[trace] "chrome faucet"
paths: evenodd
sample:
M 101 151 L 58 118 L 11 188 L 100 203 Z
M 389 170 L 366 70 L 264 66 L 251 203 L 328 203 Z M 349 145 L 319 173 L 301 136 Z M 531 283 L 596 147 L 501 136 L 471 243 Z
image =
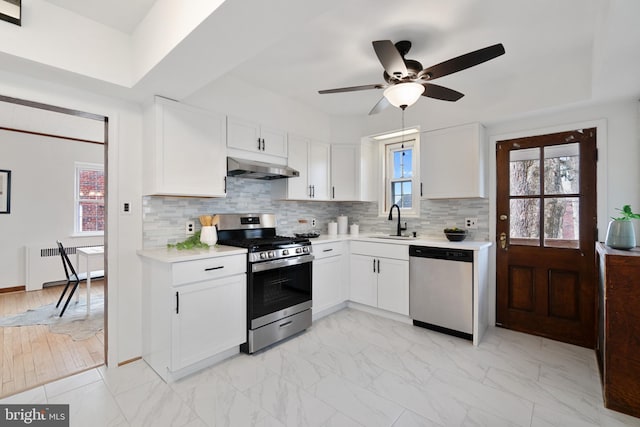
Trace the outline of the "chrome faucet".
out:
M 400 233 L 404 230 L 407 230 L 406 222 L 404 227 L 401 226 L 401 221 L 400 208 L 397 204 L 393 204 L 390 209 L 389 213 L 388 220 L 393 220 L 392 212 L 394 207 L 397 208 L 398 214 L 397 232 L 396 236 L 401 236 L 402 234 Z

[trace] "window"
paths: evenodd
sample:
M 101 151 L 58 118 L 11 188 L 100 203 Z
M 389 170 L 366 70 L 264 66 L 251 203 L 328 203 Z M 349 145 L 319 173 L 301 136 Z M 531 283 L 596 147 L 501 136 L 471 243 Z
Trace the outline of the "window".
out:
M 104 191 L 104 166 L 99 164 L 80 163 L 76 163 L 75 168 L 75 234 L 93 234 L 102 235 L 104 231 L 105 214 Z
M 393 204 L 397 204 L 400 208 L 403 215 L 415 216 L 419 216 L 420 209 L 419 196 L 419 160 L 417 139 L 411 139 L 407 141 L 403 141 L 399 138 L 384 143 L 384 165 L 383 163 L 385 189 L 384 187 L 384 197 L 380 198 L 385 202 L 380 204 L 381 215 L 387 212 Z

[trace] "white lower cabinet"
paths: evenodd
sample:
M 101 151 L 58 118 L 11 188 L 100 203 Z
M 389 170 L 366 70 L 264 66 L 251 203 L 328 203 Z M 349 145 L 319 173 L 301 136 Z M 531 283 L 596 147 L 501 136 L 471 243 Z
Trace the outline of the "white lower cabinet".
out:
M 409 315 L 409 280 L 408 247 L 403 245 L 392 245 L 353 241 L 350 259 L 350 300 L 396 313 L 405 315 Z
M 362 255 L 352 254 L 350 258 L 350 300 L 356 302 L 370 306 L 377 307 L 378 303 L 378 297 L 377 293 L 378 283 L 378 274 L 374 271 L 376 260 L 374 257 Z
M 164 262 L 143 257 L 143 359 L 166 381 L 171 381 L 214 363 L 225 352 L 238 353 L 239 345 L 246 342 L 246 254 L 214 257 L 182 262 Z
M 176 302 L 176 310 L 172 318 L 172 344 L 170 370 L 175 371 L 179 370 L 245 342 L 246 336 L 246 311 L 242 308 L 246 307 L 246 280 L 244 274 L 226 278 L 196 283 L 172 288 Z
M 332 242 L 334 243 L 313 244 L 314 259 L 313 268 L 312 288 L 313 310 L 314 314 L 320 313 L 342 303 L 347 299 L 346 286 L 346 259 L 344 256 L 344 242 Z

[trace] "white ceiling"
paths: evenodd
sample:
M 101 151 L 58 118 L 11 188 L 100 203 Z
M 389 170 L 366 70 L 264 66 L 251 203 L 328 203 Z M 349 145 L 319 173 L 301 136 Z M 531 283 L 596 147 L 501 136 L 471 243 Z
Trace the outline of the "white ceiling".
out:
M 225 66 L 234 77 L 294 99 L 332 115 L 366 115 L 382 95 L 382 90 L 320 95 L 317 90 L 383 82 L 382 70 L 370 42 L 378 39 L 409 40 L 414 44 L 406 58 L 418 60 L 425 67 L 495 43 L 503 43 L 507 54 L 483 64 L 434 81 L 467 95 L 455 104 L 421 97 L 416 108 L 463 111 L 483 111 L 489 120 L 491 115 L 517 114 L 570 104 L 640 96 L 640 26 L 635 22 L 640 15 L 640 0 L 450 0 L 405 0 L 398 2 L 383 0 L 330 1 L 322 12 L 302 22 L 292 22 L 285 36 L 253 55 Z M 126 33 L 131 33 L 153 4 L 154 0 L 46 0 Z M 209 40 L 196 47 L 207 53 L 217 43 L 234 44 L 234 33 L 223 39 Z M 237 32 L 252 31 L 239 20 Z M 262 34 L 255 33 L 252 38 L 259 40 Z M 179 79 L 180 75 L 172 74 L 171 79 Z M 215 58 L 222 63 L 227 58 Z
M 110 0 L 106 1 L 102 0 L 45 0 L 50 3 L 74 12 L 78 14 L 128 34 L 131 34 L 136 27 L 146 15 L 156 0 Z

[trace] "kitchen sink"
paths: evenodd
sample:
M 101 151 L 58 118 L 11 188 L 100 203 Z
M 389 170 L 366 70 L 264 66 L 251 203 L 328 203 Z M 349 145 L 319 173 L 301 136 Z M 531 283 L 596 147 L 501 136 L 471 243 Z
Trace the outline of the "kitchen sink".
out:
M 374 238 L 384 239 L 399 240 L 414 240 L 418 238 L 413 236 L 407 235 L 398 236 L 396 235 L 371 235 L 367 237 Z

